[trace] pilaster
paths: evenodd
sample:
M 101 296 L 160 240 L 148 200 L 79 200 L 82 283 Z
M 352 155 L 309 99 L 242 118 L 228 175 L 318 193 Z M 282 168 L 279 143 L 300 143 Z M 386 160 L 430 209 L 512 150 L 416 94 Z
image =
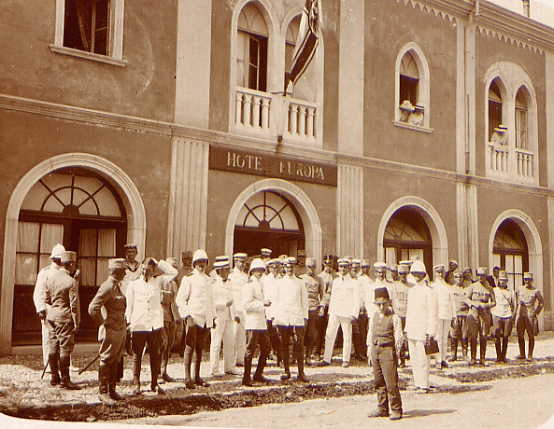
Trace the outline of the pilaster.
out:
M 353 257 L 363 257 L 364 230 L 363 227 L 363 171 L 362 167 L 346 165 L 338 165 L 337 205 L 337 255 L 342 256 L 349 255 Z

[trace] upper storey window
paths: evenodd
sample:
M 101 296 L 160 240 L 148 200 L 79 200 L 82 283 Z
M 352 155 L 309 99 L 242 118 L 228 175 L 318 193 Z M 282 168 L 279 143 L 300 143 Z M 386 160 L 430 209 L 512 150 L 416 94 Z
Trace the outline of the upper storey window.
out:
M 502 97 L 500 89 L 501 82 L 496 78 L 490 85 L 488 97 L 488 111 L 489 127 L 488 132 L 490 141 L 496 141 L 502 144 L 506 144 L 507 135 L 506 128 L 502 123 L 503 107 Z
M 419 72 L 413 55 L 408 51 L 403 57 L 401 62 L 400 77 L 400 93 L 401 107 L 407 101 L 413 106 L 417 105 L 418 99 Z
M 55 40 L 51 48 L 55 52 L 108 63 L 118 65 L 125 65 L 123 58 L 123 20 L 124 0 L 56 0 L 56 17 Z
M 237 84 L 242 87 L 262 91 L 267 91 L 267 68 L 268 46 L 268 31 L 263 17 L 255 5 L 251 3 L 244 7 L 239 17 L 237 35 L 238 39 L 237 54 Z
M 528 107 L 530 98 L 530 94 L 525 87 L 520 87 L 517 93 L 515 111 L 515 123 L 516 139 L 515 144 L 516 148 L 525 149 L 529 149 L 528 128 Z
M 290 73 L 291 68 L 297 40 L 299 31 L 300 21 L 301 19 L 299 14 L 291 21 L 287 29 L 285 43 L 285 74 L 284 78 L 285 86 L 285 90 L 287 89 L 286 87 Z

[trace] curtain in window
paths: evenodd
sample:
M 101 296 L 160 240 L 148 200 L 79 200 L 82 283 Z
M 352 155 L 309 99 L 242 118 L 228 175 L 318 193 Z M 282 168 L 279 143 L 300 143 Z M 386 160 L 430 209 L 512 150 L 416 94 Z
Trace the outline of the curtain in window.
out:
M 247 67 L 245 63 L 247 58 L 249 57 L 249 37 L 247 33 L 238 30 L 237 37 L 237 86 L 248 87 L 248 82 Z
M 528 129 L 528 117 L 527 110 L 520 108 L 516 108 L 516 114 L 515 118 L 516 120 L 515 124 L 516 128 L 516 147 L 524 149 L 528 149 L 527 133 Z
M 87 1 L 76 1 L 76 7 L 79 29 L 80 35 L 84 50 L 89 51 L 91 50 L 91 31 L 92 11 L 91 2 Z
M 64 228 L 62 224 L 42 224 L 41 237 L 40 249 L 40 253 L 46 253 L 50 255 L 52 248 L 58 243 L 63 243 L 63 236 Z
M 40 224 L 33 222 L 18 222 L 18 229 L 17 252 L 37 252 L 38 247 L 39 235 Z
M 389 248 L 385 248 L 385 260 L 384 262 L 388 264 L 395 264 L 397 263 L 396 256 L 396 248 L 392 247 L 387 247 Z
M 92 286 L 96 285 L 96 262 L 97 240 L 97 229 L 80 229 L 79 249 L 79 253 L 78 255 L 81 272 L 81 284 L 84 286 Z

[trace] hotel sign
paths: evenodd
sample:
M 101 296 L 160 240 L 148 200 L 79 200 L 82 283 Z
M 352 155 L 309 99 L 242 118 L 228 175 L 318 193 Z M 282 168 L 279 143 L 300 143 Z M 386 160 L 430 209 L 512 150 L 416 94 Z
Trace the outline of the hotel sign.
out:
M 209 156 L 209 165 L 211 169 L 230 171 L 240 173 L 279 178 L 287 180 L 293 180 L 332 186 L 337 186 L 337 167 L 332 165 L 301 159 L 259 152 L 250 152 L 221 148 L 211 146 Z

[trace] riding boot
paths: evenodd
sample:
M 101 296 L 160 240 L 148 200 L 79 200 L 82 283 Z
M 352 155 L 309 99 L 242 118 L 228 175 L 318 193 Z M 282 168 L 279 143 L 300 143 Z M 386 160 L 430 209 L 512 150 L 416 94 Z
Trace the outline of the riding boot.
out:
M 533 354 L 535 342 L 534 336 L 529 335 L 528 355 L 527 355 L 530 360 L 531 359 L 533 358 Z
M 107 405 L 115 405 L 115 401 L 109 393 L 109 388 L 111 380 L 111 367 L 107 365 L 100 364 L 98 371 L 99 389 L 99 395 L 98 397 L 101 402 Z
M 301 357 L 302 353 L 300 352 L 301 353 L 297 353 L 297 361 L 298 373 L 297 377 L 298 381 L 304 382 L 308 382 L 308 380 L 305 375 L 304 370 L 304 362 Z
M 487 340 L 485 336 L 484 338 L 480 338 L 480 347 L 479 345 L 480 351 L 480 362 L 479 360 L 480 365 L 484 365 L 485 363 L 486 350 Z
M 61 379 L 60 386 L 65 389 L 72 390 L 80 390 L 81 388 L 77 385 L 71 382 L 69 373 L 70 361 L 70 355 L 65 355 L 60 357 L 60 367 Z
M 504 362 L 506 362 L 506 357 L 508 342 L 508 337 L 503 337 L 502 339 L 501 354 L 503 363 Z
M 525 359 L 525 340 L 523 336 L 518 336 L 518 341 L 519 349 L 520 353 L 518 357 L 520 359 Z
M 451 341 L 451 347 L 452 357 L 451 361 L 457 361 L 458 342 L 458 339 L 456 338 L 452 338 Z
M 202 358 L 202 352 L 200 351 L 201 352 L 197 352 L 195 360 L 195 377 L 194 382 L 197 386 L 204 387 L 209 387 L 209 383 L 205 382 L 200 376 L 200 370 Z
M 61 378 L 60 380 L 59 367 L 59 354 L 55 353 L 53 353 L 48 355 L 48 365 L 50 366 L 51 376 L 51 380 L 50 382 L 51 386 L 55 386 L 60 384 Z
M 119 379 L 120 365 L 121 361 L 118 362 L 114 363 L 109 366 L 109 374 L 110 376 L 108 389 L 110 398 L 117 401 L 124 400 L 116 391 L 116 386 Z
M 470 349 L 470 353 L 471 357 L 470 364 L 473 365 L 476 363 L 477 345 L 477 339 L 475 338 L 471 338 L 469 341 Z
M 244 369 L 242 381 L 242 385 L 245 386 L 252 386 L 251 373 L 252 362 L 252 358 L 251 356 L 249 357 L 245 357 L 244 360 Z
M 189 389 L 194 389 L 195 385 L 193 381 L 191 376 L 191 372 L 192 358 L 193 352 L 192 348 L 186 347 L 185 346 L 184 357 L 184 370 L 185 386 Z
M 283 365 L 285 373 L 285 374 L 281 375 L 281 380 L 286 380 L 290 379 L 291 375 L 290 374 L 290 355 L 288 345 L 285 349 L 285 347 L 282 348 L 282 353 Z
M 138 356 L 137 354 L 133 354 L 133 379 L 132 383 L 135 387 L 133 391 L 134 396 L 135 395 L 139 395 L 141 392 L 140 388 L 140 384 L 141 364 L 142 356 Z

